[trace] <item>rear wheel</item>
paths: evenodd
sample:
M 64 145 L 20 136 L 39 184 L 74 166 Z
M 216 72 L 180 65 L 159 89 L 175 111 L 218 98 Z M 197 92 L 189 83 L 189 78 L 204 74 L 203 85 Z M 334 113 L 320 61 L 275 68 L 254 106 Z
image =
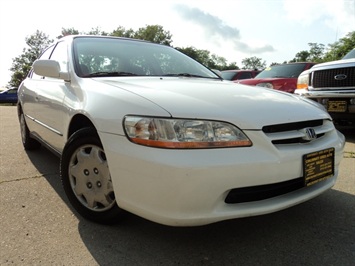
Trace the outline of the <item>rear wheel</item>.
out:
M 32 150 L 39 149 L 41 145 L 38 141 L 32 138 L 31 138 L 29 130 L 26 123 L 25 118 L 23 113 L 21 113 L 20 116 L 20 126 L 22 142 L 25 149 L 26 150 Z
M 107 161 L 103 147 L 95 130 L 91 128 L 85 128 L 78 131 L 72 135 L 64 149 L 61 160 L 61 177 L 63 186 L 66 194 L 73 207 L 85 218 L 95 222 L 106 224 L 111 224 L 117 222 L 120 218 L 123 212 L 117 205 Z

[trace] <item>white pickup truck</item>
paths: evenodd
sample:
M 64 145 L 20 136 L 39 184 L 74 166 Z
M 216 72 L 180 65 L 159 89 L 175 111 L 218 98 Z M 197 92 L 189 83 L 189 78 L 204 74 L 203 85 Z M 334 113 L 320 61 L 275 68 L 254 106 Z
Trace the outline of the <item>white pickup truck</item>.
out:
M 318 64 L 300 74 L 297 83 L 297 87 L 295 93 L 306 97 L 320 103 L 325 107 L 336 123 L 343 124 L 350 124 L 355 125 L 355 48 L 340 60 Z

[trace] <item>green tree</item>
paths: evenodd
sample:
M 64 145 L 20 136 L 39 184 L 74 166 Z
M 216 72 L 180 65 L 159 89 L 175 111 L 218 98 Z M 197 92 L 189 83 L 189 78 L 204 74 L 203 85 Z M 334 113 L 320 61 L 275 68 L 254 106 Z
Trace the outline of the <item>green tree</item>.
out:
M 323 62 L 324 51 L 325 47 L 324 44 L 312 43 L 308 43 L 308 44 L 310 47 L 308 61 L 313 62 L 315 62 L 320 63 L 318 62 Z
M 266 66 L 266 62 L 264 61 L 262 61 L 262 59 L 255 56 L 247 58 L 246 58 L 242 60 L 243 67 L 241 68 L 244 69 L 264 69 Z
M 85 33 L 85 34 L 90 35 L 95 35 L 108 36 L 109 34 L 107 32 L 103 31 L 98 27 L 94 28 L 93 27 L 90 31 Z
M 217 54 L 212 54 L 211 57 L 210 63 L 209 67 L 214 69 L 223 70 L 227 68 L 227 60 L 223 57 L 215 55 Z
M 186 47 L 180 48 L 181 47 L 176 47 L 174 48 L 181 52 L 190 57 L 200 62 L 198 58 L 198 53 L 196 48 L 191 46 L 190 47 Z
M 78 35 L 79 33 L 79 31 L 73 28 L 62 28 L 62 30 L 61 35 L 57 36 L 57 39 L 59 39 L 66 36 L 71 35 Z
M 212 61 L 213 61 L 210 55 L 210 52 L 206 50 L 201 50 L 197 49 L 194 47 L 188 47 L 182 48 L 176 47 L 176 49 L 190 57 L 194 59 L 202 64 L 206 66 L 210 66 Z
M 296 54 L 294 59 L 289 62 L 307 62 L 309 57 L 310 57 L 310 52 L 305 50 L 304 50 L 302 51 L 301 51 Z
M 301 51 L 296 54 L 294 59 L 288 62 L 315 62 L 319 63 L 324 61 L 324 52 L 325 48 L 324 44 L 312 43 L 308 43 L 308 44 L 310 47 L 310 49 Z
M 312 43 L 308 43 L 311 49 L 307 50 L 301 51 L 296 54 L 294 59 L 289 62 L 297 62 L 301 61 L 310 62 L 318 62 L 316 63 L 332 61 L 341 59 L 342 57 L 355 47 L 355 31 L 353 31 L 348 33 L 345 37 L 341 38 L 340 40 L 328 45 L 326 50 L 324 44 Z
M 346 36 L 342 38 L 338 41 L 332 44 L 327 45 L 329 48 L 324 57 L 324 61 L 332 61 L 341 59 L 341 58 L 351 50 L 355 48 L 355 31 L 351 31 L 353 32 L 349 32 Z
M 172 41 L 172 36 L 169 31 L 165 31 L 162 26 L 158 25 L 147 25 L 146 27 L 140 28 L 135 32 L 133 36 L 134 38 L 148 41 L 156 43 L 170 46 Z
M 211 54 L 210 51 L 197 49 L 194 47 L 188 47 L 182 48 L 176 47 L 176 49 L 206 66 L 212 69 L 224 70 L 229 69 L 239 69 L 236 64 L 235 62 L 234 62 L 229 65 L 227 65 L 227 60 L 223 57 L 218 56 L 214 54 Z
M 10 71 L 12 72 L 11 79 L 9 83 L 10 87 L 19 87 L 20 84 L 28 74 L 31 68 L 33 63 L 39 56 L 46 47 L 54 41 L 50 39 L 49 40 L 49 36 L 42 32 L 37 30 L 34 34 L 29 36 L 24 39 L 28 47 L 23 49 L 23 53 L 19 56 L 13 59 L 13 62 Z
M 134 38 L 135 33 L 133 29 L 128 29 L 127 31 L 124 27 L 120 26 L 115 29 L 115 30 L 110 33 L 110 36 L 122 37 L 129 38 Z
M 219 69 L 222 70 L 238 70 L 240 69 L 237 64 L 236 62 L 233 62 L 229 63 L 225 68 Z

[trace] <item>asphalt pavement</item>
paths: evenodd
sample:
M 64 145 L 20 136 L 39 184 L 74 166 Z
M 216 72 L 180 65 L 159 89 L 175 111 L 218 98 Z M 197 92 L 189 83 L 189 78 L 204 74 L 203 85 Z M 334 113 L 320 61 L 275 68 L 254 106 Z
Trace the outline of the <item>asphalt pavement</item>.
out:
M 260 216 L 226 221 L 204 226 L 179 228 L 160 225 L 130 214 L 119 224 L 111 226 L 100 225 L 85 220 L 76 214 L 67 200 L 61 185 L 59 173 L 59 159 L 45 149 L 27 153 L 22 146 L 15 106 L 0 106 L 0 265 L 193 265 L 314 265 L 355 266 L 355 128 L 338 128 L 346 134 L 347 141 L 337 183 L 332 189 L 310 201 L 276 213 Z

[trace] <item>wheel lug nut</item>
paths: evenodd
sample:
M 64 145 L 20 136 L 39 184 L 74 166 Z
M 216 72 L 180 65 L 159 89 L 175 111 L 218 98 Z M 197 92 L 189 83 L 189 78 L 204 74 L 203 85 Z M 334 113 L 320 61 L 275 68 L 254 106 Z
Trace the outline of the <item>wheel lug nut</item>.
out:
M 97 183 L 97 187 L 101 187 L 101 182 L 99 180 Z
M 90 190 L 92 187 L 92 183 L 88 182 L 90 183 L 87 183 L 87 186 Z
M 97 168 L 94 168 L 94 173 L 96 174 L 100 173 L 99 172 Z
M 84 173 L 87 177 L 89 174 L 89 170 L 85 169 L 84 172 Z

